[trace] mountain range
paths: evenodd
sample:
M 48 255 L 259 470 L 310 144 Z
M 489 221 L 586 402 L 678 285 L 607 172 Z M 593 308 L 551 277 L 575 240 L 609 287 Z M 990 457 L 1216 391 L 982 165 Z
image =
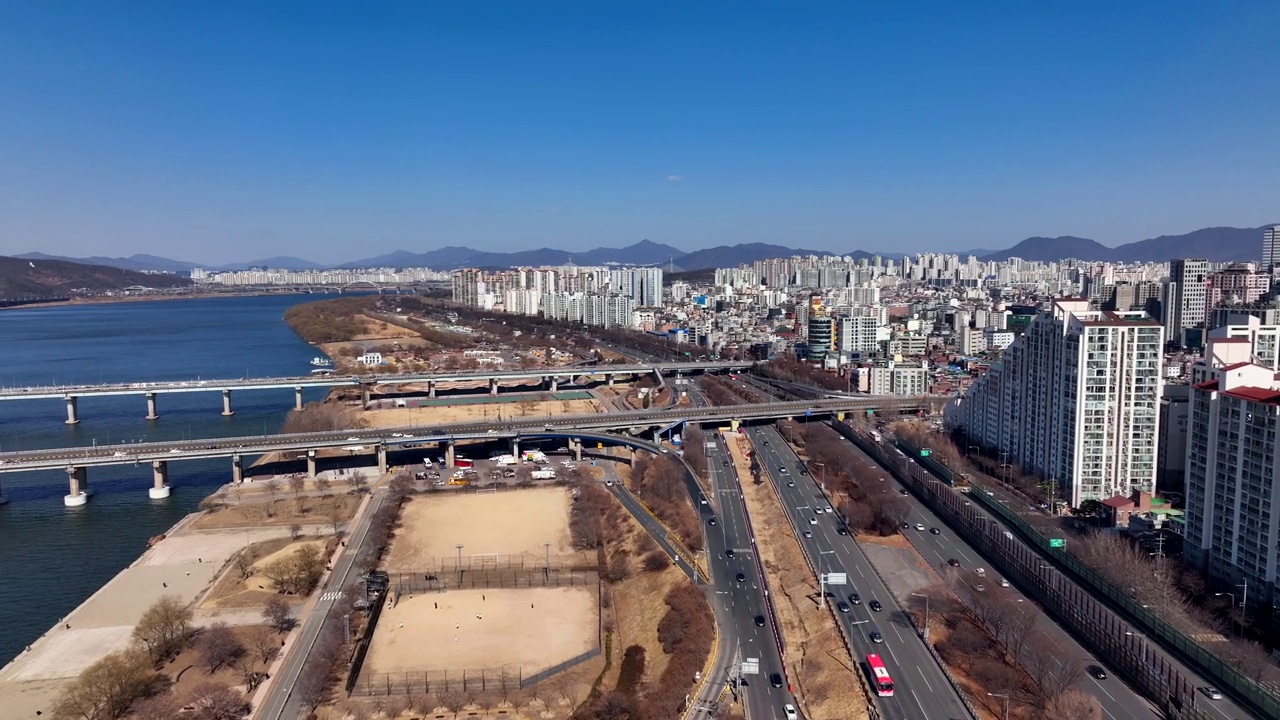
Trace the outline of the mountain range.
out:
M 622 248 L 600 247 L 580 253 L 548 248 L 508 252 L 489 252 L 458 246 L 447 246 L 420 253 L 403 250 L 330 266 L 294 257 L 274 257 L 216 267 L 142 254 L 121 258 L 104 257 L 74 258 L 32 253 L 15 256 L 27 260 L 57 260 L 135 270 L 185 273 L 199 266 L 216 272 L 261 268 L 304 270 L 331 268 L 389 267 L 423 267 L 446 271 L 465 267 L 488 268 L 574 264 L 581 265 L 621 264 L 626 265 L 653 265 L 684 271 L 733 266 L 764 259 L 806 255 L 830 256 L 838 253 L 759 243 L 725 245 L 688 252 L 646 239 Z M 1090 239 L 1072 236 L 1028 238 L 1005 250 L 974 249 L 957 253 L 962 257 L 973 255 L 985 261 L 1006 260 L 1011 257 L 1044 262 L 1068 259 L 1120 262 L 1164 262 L 1177 257 L 1199 257 L 1215 262 L 1259 260 L 1264 226 L 1257 228 L 1216 227 L 1199 229 L 1182 235 L 1168 235 L 1110 247 Z M 875 256 L 900 260 L 904 253 L 874 253 L 856 249 L 842 254 L 861 259 Z
M 191 285 L 191 280 L 171 275 L 151 274 L 94 264 L 56 260 L 18 258 L 0 256 L 0 298 L 12 298 L 69 294 L 78 291 L 92 291 L 115 290 L 133 286 L 157 288 L 181 287 Z

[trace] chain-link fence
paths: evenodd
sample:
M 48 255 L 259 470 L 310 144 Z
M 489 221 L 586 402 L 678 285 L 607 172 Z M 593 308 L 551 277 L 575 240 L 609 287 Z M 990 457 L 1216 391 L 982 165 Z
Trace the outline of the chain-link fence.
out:
M 391 586 L 400 595 L 447 591 L 451 589 L 514 589 L 548 587 L 596 587 L 599 582 L 599 574 L 594 570 L 582 570 L 533 568 L 517 569 L 481 569 L 457 571 L 439 571 L 394 573 L 391 577 Z

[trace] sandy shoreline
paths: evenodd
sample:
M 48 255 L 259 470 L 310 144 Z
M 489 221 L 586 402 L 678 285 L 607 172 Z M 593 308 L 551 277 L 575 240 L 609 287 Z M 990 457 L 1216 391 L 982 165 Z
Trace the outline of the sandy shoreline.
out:
M 120 297 L 113 297 L 73 298 L 67 301 L 38 303 L 0 307 L 1 311 L 54 307 L 164 301 L 229 297 L 256 297 L 272 295 L 285 295 L 308 294 L 297 292 L 271 292 L 262 291 L 258 292 L 227 293 L 215 292 L 194 293 L 177 295 L 156 295 Z

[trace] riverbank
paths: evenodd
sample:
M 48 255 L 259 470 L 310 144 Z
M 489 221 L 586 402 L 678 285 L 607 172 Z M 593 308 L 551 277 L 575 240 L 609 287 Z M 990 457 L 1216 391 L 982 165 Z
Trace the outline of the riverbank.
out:
M 283 291 L 258 291 L 254 292 L 213 292 L 173 294 L 90 297 L 74 297 L 66 301 L 50 302 L 0 307 L 0 311 L 34 309 L 52 307 L 69 307 L 93 305 L 184 300 L 192 300 L 216 298 L 237 298 L 308 294 L 299 292 Z

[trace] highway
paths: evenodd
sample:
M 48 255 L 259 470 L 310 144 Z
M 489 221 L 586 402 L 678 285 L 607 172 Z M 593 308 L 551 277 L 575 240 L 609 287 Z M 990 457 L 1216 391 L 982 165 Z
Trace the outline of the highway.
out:
M 214 379 L 97 384 L 93 385 L 65 385 L 0 388 L 0 400 L 62 399 L 72 397 L 158 394 L 162 393 L 232 391 L 318 387 L 397 385 L 424 383 L 467 382 L 517 380 L 538 380 L 555 378 L 664 373 L 700 372 L 751 368 L 753 361 L 707 361 L 703 362 L 662 362 L 628 365 L 599 365 L 588 367 L 541 368 L 533 370 L 505 370 L 473 372 L 303 376 L 272 378 Z
M 913 527 L 904 531 L 905 536 L 932 567 L 942 570 L 953 557 L 966 569 L 988 568 L 987 592 L 1005 593 L 1016 601 L 1020 599 L 1037 612 L 1038 618 L 1036 627 L 1045 633 L 1058 649 L 1058 657 L 1076 659 L 1085 667 L 1095 665 L 1106 667 L 1106 663 L 1087 651 L 1015 587 L 1001 588 L 998 583 L 999 573 L 989 561 L 981 556 L 914 496 L 907 496 L 912 508 L 907 522 Z M 1143 697 L 1114 676 L 1100 681 L 1085 674 L 1075 688 L 1094 696 L 1103 708 L 1103 717 L 1112 720 L 1154 720 L 1162 716 Z M 890 473 L 852 443 L 847 443 L 857 457 L 850 469 L 859 480 L 889 482 L 896 492 L 904 489 Z M 930 528 L 938 528 L 941 534 L 935 535 L 930 533 Z M 914 527 L 918 523 L 927 529 L 919 532 Z
M 1113 673 L 1108 673 L 1112 676 L 1100 683 L 1089 677 L 1081 688 L 1101 698 L 1105 697 L 1104 707 L 1113 700 L 1134 717 L 1142 718 L 1155 717 L 1160 715 L 1143 715 L 1137 703 L 1146 703 L 1145 699 L 1126 685 Z M 1225 696 L 1222 700 L 1210 700 L 1201 692 L 1197 691 L 1191 695 L 1194 708 L 1205 716 L 1217 720 L 1236 720 L 1251 717 L 1250 713 Z M 1153 641 L 1145 644 L 1153 654 L 1159 656 L 1185 678 L 1200 688 L 1208 686 L 1209 682 L 1192 671 Z M 1110 666 L 1088 653 L 1063 630 L 1055 625 L 1060 643 L 1067 650 L 1081 653 L 1076 657 L 1089 658 L 1106 668 Z M 968 505 L 980 516 L 1001 527 L 997 518 L 989 513 L 977 502 Z M 1067 574 L 1051 571 L 1058 586 L 1075 585 Z M 1008 542 L 1015 545 L 1024 545 L 1018 535 L 1014 532 Z M 924 476 L 932 477 L 921 467 L 912 463 L 913 467 Z M 1089 683 L 1102 686 L 1096 690 L 1090 689 Z M 1141 632 L 1135 628 L 1131 631 L 1142 638 Z M 1071 642 L 1071 646 L 1061 642 L 1062 637 Z M 1129 626 L 1122 621 L 1122 626 Z
M 731 624 L 736 635 L 733 656 L 739 662 L 750 659 L 758 660 L 758 675 L 743 676 L 738 689 L 747 711 L 748 720 L 770 720 L 783 717 L 783 705 L 798 705 L 785 681 L 786 673 L 780 655 L 774 619 L 766 606 L 763 570 L 754 547 L 754 537 L 746 515 L 745 504 L 736 471 L 719 435 L 715 434 L 706 449 L 712 494 L 708 501 L 717 519 L 717 525 L 707 527 L 710 554 L 721 561 L 712 564 L 716 592 L 712 601 L 722 607 L 726 622 Z M 782 687 L 774 687 L 770 680 L 772 674 L 777 674 Z M 703 510 L 704 524 L 711 516 L 710 511 Z M 744 578 L 741 582 L 737 578 L 739 572 Z
M 865 655 L 875 653 L 882 657 L 894 681 L 894 696 L 874 698 L 884 720 L 940 720 L 967 719 L 972 717 L 954 688 L 914 630 L 912 624 L 851 536 L 838 534 L 841 522 L 836 515 L 825 512 L 816 515 L 814 508 L 820 505 L 825 509 L 825 499 L 817 484 L 773 427 L 752 427 L 745 431 L 756 447 L 756 455 L 782 499 L 787 513 L 805 551 L 823 573 L 846 573 L 850 585 L 828 588 L 833 595 L 828 601 L 845 600 L 850 593 L 859 593 L 862 603 L 852 605 L 848 613 L 836 613 L 852 650 L 855 666 L 865 673 Z M 884 636 L 883 644 L 872 643 L 869 635 L 874 629 Z M 869 606 L 874 599 L 883 604 L 883 612 L 872 611 Z M 809 531 L 812 537 L 803 537 L 803 531 Z
M 861 398 L 790 401 L 720 407 L 682 408 L 506 419 L 497 428 L 494 421 L 354 430 L 342 430 L 308 433 L 216 438 L 131 444 L 65 447 L 0 453 L 0 469 L 7 472 L 56 469 L 71 466 L 89 466 L 221 457 L 332 448 L 371 451 L 370 445 L 384 445 L 393 450 L 408 445 L 464 440 L 509 438 L 554 431 L 626 429 L 662 426 L 678 421 L 718 421 L 780 418 L 813 412 L 826 414 L 843 411 L 910 409 L 928 405 L 936 399 L 929 397 L 870 396 Z
M 335 591 L 343 591 L 350 583 L 355 561 L 361 545 L 365 540 L 372 519 L 387 497 L 387 488 L 383 486 L 375 489 L 368 505 L 353 528 L 348 527 L 346 547 L 339 556 L 327 581 L 315 591 L 315 604 L 305 617 L 295 642 L 288 648 L 282 665 L 270 681 L 270 689 L 254 716 L 259 720 L 276 720 L 302 718 L 305 713 L 300 701 L 292 694 L 300 674 L 323 626 L 323 622 L 333 605 L 341 599 Z

